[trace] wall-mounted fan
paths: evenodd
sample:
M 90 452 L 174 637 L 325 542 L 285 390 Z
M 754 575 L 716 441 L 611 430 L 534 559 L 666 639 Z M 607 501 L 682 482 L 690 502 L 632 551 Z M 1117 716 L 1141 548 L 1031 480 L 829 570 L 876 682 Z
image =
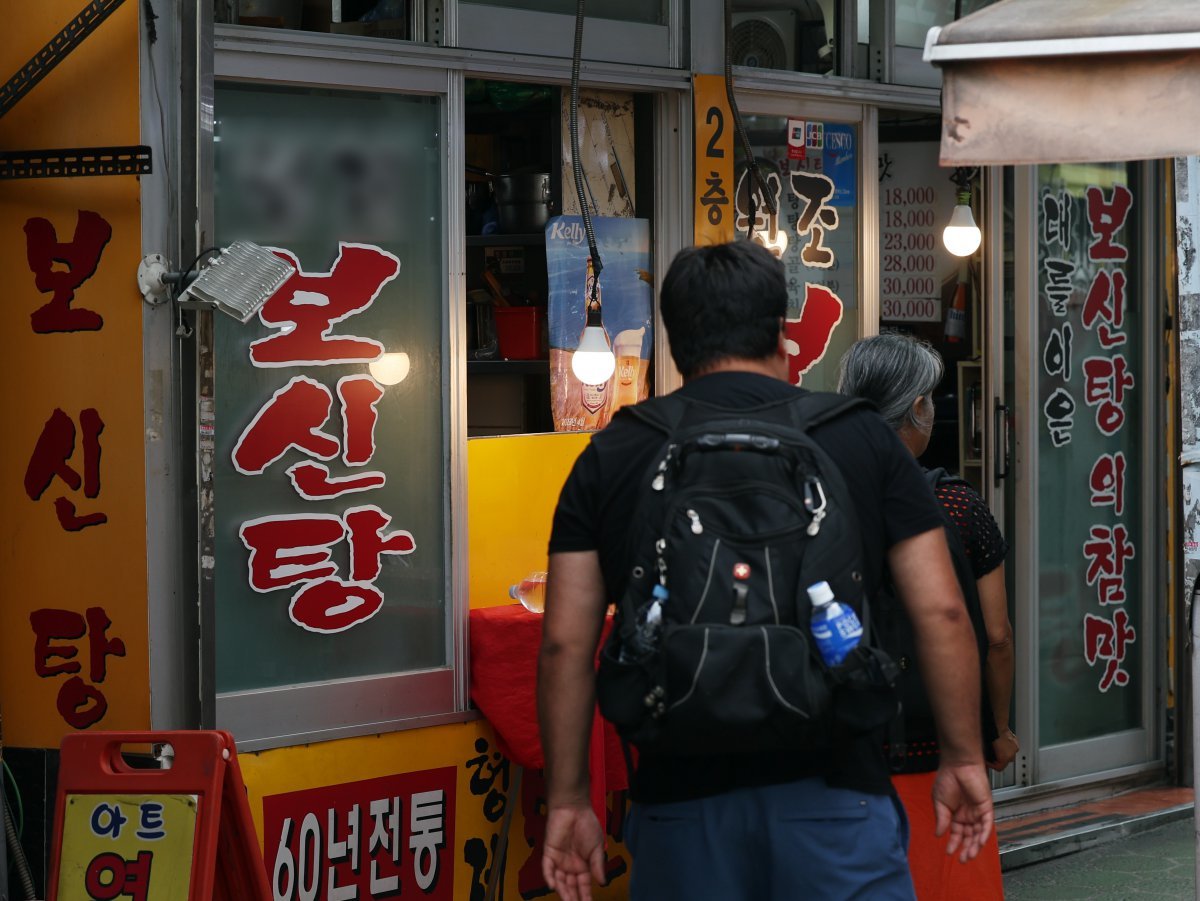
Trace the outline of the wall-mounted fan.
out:
M 732 30 L 730 37 L 733 65 L 769 69 L 794 70 L 798 31 L 798 14 L 794 9 L 739 13 L 732 15 Z

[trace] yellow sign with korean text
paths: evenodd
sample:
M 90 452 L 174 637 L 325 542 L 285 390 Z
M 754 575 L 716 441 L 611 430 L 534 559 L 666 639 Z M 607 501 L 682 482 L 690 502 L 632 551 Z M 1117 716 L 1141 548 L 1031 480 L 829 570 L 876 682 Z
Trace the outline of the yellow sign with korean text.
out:
M 197 795 L 126 795 L 70 794 L 66 798 L 57 898 L 61 901 L 86 901 L 129 897 L 145 899 L 186 899 L 189 895 L 197 814 Z
M 693 76 L 695 150 L 694 231 L 694 244 L 699 245 L 725 243 L 734 240 L 735 195 L 734 172 L 734 121 L 727 98 L 724 77 L 698 74 Z
M 134 277 L 142 256 L 139 178 L 130 174 L 0 180 L 0 270 L 4 273 L 5 299 L 0 312 L 5 354 L 0 355 L 0 382 L 8 386 L 4 442 L 0 449 L 0 506 L 7 520 L 0 555 L 0 706 L 4 711 L 4 740 L 11 746 L 54 748 L 68 732 L 90 729 L 144 729 L 150 725 L 146 541 L 146 443 L 156 435 L 146 424 L 143 373 L 143 303 Z M 40 66 L 42 77 L 0 117 L 0 146 L 10 153 L 142 145 L 139 111 L 139 3 L 103 4 L 112 11 L 67 54 L 55 43 L 57 64 Z M 0 71 L 17 73 L 81 15 L 82 0 L 46 0 L 21 6 L 21 14 L 7 17 L 0 47 Z M 152 166 L 162 165 L 156 149 Z

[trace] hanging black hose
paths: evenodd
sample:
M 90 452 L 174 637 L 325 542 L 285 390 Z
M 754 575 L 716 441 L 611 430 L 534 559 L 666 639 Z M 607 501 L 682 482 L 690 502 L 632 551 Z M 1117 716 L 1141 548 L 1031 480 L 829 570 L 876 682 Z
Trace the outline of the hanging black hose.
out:
M 572 157 L 572 170 L 591 261 L 593 275 L 587 305 L 590 313 L 597 300 L 599 277 L 603 267 L 595 240 L 585 188 L 585 179 L 579 154 L 578 119 L 579 97 L 579 84 L 585 12 L 585 0 L 577 0 L 577 4 L 570 95 L 569 122 Z
M 752 181 L 748 189 L 749 216 L 748 225 L 748 238 L 753 239 L 756 215 L 755 187 L 761 193 L 769 214 L 775 217 L 777 210 L 774 201 L 762 175 L 758 162 L 748 138 L 736 100 L 733 87 L 732 66 L 732 0 L 724 0 L 724 36 L 725 40 L 724 75 L 727 99 L 734 122 L 736 132 L 740 141 Z

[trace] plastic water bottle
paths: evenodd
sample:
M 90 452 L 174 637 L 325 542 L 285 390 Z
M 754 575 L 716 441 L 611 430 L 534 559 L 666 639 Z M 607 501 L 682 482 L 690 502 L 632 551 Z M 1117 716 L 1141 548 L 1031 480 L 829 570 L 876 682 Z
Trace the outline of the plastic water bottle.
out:
M 629 648 L 622 648 L 620 658 L 621 662 L 627 662 L 632 659 L 638 659 L 656 648 L 662 627 L 662 607 L 669 595 L 667 588 L 661 584 L 656 584 L 652 591 L 651 600 L 639 609 L 637 626 L 631 639 Z
M 529 611 L 535 613 L 543 613 L 545 604 L 545 589 L 547 573 L 543 571 L 532 572 L 524 579 L 510 587 L 510 597 L 518 601 Z
M 863 632 L 861 624 L 853 609 L 836 601 L 828 583 L 823 581 L 809 586 L 807 591 L 813 607 L 811 623 L 811 631 L 822 657 L 828 666 L 837 666 L 858 644 Z

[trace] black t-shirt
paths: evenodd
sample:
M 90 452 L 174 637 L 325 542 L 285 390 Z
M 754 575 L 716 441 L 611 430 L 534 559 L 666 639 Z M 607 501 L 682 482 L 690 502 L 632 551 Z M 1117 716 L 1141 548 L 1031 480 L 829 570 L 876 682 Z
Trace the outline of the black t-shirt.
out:
M 866 591 L 873 598 L 882 583 L 886 550 L 899 542 L 943 525 L 934 495 L 912 456 L 877 413 L 857 409 L 816 428 L 811 434 L 839 467 L 847 485 L 863 535 Z M 595 436 L 578 459 L 563 488 L 554 517 L 549 553 L 597 550 L 610 602 L 616 602 L 627 571 L 628 540 L 640 490 L 665 441 L 665 435 L 631 417 L 621 417 Z M 824 775 L 830 783 L 883 795 L 891 790 L 881 737 L 866 737 L 835 757 L 795 752 L 691 756 L 640 755 L 631 789 L 635 801 L 668 802 L 708 796 L 744 787 L 776 784 L 813 775 Z M 790 397 L 797 389 L 785 382 L 750 372 L 717 372 L 689 382 L 678 391 L 684 396 L 734 411 Z
M 969 485 L 959 482 L 951 482 L 936 486 L 935 495 L 956 526 L 974 576 L 977 580 L 991 572 L 1003 563 L 1007 554 L 1008 547 L 991 512 L 980 495 Z

